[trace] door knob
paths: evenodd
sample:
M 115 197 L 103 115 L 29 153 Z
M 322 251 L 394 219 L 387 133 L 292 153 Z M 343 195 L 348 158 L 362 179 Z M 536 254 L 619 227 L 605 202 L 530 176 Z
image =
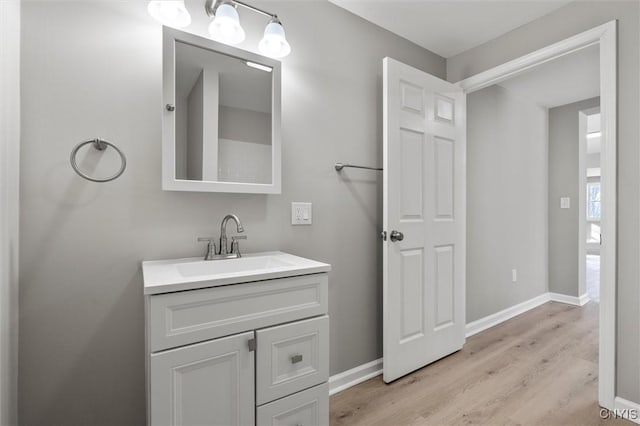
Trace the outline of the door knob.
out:
M 403 233 L 395 230 L 393 230 L 390 235 L 390 239 L 392 242 L 401 241 L 405 238 L 404 237 Z

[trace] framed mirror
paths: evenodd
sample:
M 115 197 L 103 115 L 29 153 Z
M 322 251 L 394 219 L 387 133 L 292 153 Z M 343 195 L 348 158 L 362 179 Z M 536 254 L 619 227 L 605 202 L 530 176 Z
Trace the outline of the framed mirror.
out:
M 163 154 L 162 177 L 164 190 L 214 192 L 279 194 L 281 190 L 281 156 L 280 117 L 281 66 L 279 61 L 216 42 L 212 40 L 170 28 L 163 27 Z

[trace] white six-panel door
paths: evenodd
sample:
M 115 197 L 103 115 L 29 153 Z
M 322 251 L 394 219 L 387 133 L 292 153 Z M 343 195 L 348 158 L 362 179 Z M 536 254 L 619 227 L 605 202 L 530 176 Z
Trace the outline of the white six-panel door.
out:
M 387 235 L 383 245 L 384 274 L 383 281 L 383 321 L 384 381 L 389 382 L 460 349 L 465 341 L 465 215 L 466 96 L 459 87 L 392 59 L 384 58 L 384 139 L 383 228 Z

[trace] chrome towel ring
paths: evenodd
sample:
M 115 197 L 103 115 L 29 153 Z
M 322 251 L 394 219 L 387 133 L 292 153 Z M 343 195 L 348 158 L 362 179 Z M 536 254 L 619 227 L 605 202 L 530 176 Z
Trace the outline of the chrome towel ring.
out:
M 105 140 L 98 138 L 86 141 L 84 141 L 76 145 L 71 152 L 70 158 L 70 162 L 73 169 L 78 175 L 89 181 L 101 183 L 108 182 L 114 180 L 122 175 L 126 168 L 126 156 L 117 146 Z M 80 148 L 88 144 L 93 144 L 94 148 L 100 151 L 104 151 L 109 146 L 113 148 L 120 155 L 121 161 L 121 167 L 115 174 L 110 177 L 101 179 L 92 177 L 82 172 L 77 165 L 76 157 Z

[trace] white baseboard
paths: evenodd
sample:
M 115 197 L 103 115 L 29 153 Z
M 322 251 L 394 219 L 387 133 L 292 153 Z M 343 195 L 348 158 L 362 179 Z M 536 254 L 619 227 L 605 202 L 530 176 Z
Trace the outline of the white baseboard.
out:
M 640 424 L 640 404 L 630 401 L 620 397 L 615 397 L 614 404 L 614 412 L 616 416 L 633 422 L 639 424 Z
M 329 385 L 330 389 L 329 394 L 332 395 L 342 391 L 365 381 L 382 374 L 383 359 L 381 358 L 374 361 L 369 362 L 338 374 L 334 375 L 329 378 Z
M 466 324 L 466 337 L 472 336 L 480 332 L 497 325 L 514 317 L 530 310 L 550 301 L 549 293 L 543 293 L 543 294 L 498 312 L 477 320 L 470 323 Z
M 586 293 L 578 297 L 565 295 L 557 293 L 547 292 L 531 299 L 480 319 L 467 324 L 466 327 L 466 337 L 472 336 L 478 333 L 501 323 L 505 321 L 539 306 L 547 302 L 551 301 L 578 306 L 582 306 L 591 301 Z
M 590 300 L 590 299 L 587 293 L 582 294 L 584 295 L 579 296 L 579 306 L 583 306 L 589 302 Z
M 550 292 L 549 295 L 551 301 L 568 304 L 578 306 L 582 306 L 589 302 L 590 299 L 586 293 L 578 297 L 555 293 Z
M 466 337 L 472 336 L 478 333 L 501 323 L 550 301 L 582 306 L 590 300 L 586 294 L 579 297 L 569 296 L 556 293 L 545 293 L 526 301 L 470 323 L 466 325 Z M 382 374 L 382 367 L 383 359 L 381 358 L 329 377 L 330 395 L 333 395 L 365 381 Z

